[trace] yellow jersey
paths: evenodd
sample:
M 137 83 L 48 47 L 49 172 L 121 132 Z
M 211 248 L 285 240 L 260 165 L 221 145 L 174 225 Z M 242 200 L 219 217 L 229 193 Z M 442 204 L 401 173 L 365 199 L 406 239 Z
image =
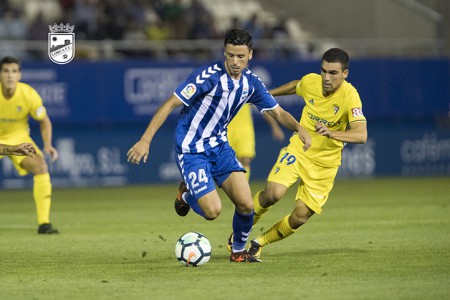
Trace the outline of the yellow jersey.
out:
M 30 86 L 24 83 L 18 82 L 15 93 L 10 99 L 6 99 L 0 91 L 0 142 L 19 138 L 25 136 L 29 136 L 29 116 L 38 121 L 42 120 L 46 115 L 46 111 L 41 98 L 37 92 Z M 1 91 L 1 83 L 0 85 L 0 89 Z
M 341 165 L 342 150 L 345 143 L 322 136 L 315 132 L 315 124 L 318 122 L 324 123 L 330 129 L 336 131 L 345 131 L 351 123 L 356 122 L 367 121 L 362 111 L 362 103 L 359 95 L 357 91 L 351 84 L 344 80 L 342 86 L 334 93 L 326 97 L 322 93 L 322 80 L 321 75 L 312 73 L 304 76 L 298 83 L 296 87 L 296 93 L 303 98 L 305 102 L 300 121 L 300 125 L 307 129 L 312 139 L 311 144 L 311 148 L 306 151 L 299 151 L 318 165 L 326 167 L 335 167 Z M 297 145 L 300 150 L 303 145 L 296 133 L 291 139 L 290 142 Z
M 248 157 L 252 158 L 256 156 L 255 145 L 255 136 L 252 113 L 251 110 L 251 105 L 247 103 L 248 104 L 243 105 L 241 109 L 231 121 L 228 126 L 228 132 L 227 134 L 229 143 L 236 153 L 237 157 Z

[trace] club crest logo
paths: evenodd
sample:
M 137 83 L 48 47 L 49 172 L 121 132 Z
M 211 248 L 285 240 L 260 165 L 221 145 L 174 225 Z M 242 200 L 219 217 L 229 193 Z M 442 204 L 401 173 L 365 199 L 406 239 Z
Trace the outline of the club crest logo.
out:
M 50 32 L 48 35 L 48 56 L 54 63 L 59 64 L 67 64 L 74 58 L 75 54 L 75 35 L 73 32 L 75 25 L 71 26 L 67 23 L 65 26 L 62 22 L 58 25 L 55 23 L 53 26 L 49 25 Z

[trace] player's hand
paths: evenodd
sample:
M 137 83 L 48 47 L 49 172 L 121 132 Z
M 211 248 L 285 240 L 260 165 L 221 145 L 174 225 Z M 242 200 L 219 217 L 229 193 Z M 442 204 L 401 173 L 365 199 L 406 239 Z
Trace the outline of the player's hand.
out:
M 311 146 L 311 137 L 306 129 L 301 126 L 299 126 L 298 135 L 300 139 L 303 143 L 303 151 L 307 151 Z
M 33 145 L 34 144 L 28 143 L 24 143 L 17 145 L 13 152 L 15 155 L 28 156 L 33 158 L 37 153 L 36 154 L 36 150 Z
M 315 131 L 320 135 L 325 136 L 329 138 L 331 138 L 331 131 L 325 124 L 318 122 L 315 125 Z
M 58 159 L 59 155 L 57 149 L 50 145 L 51 146 L 44 146 L 44 151 L 45 153 L 50 155 L 50 158 L 52 162 L 56 161 Z
M 149 144 L 141 140 L 140 139 L 127 153 L 127 161 L 133 164 L 139 164 L 142 158 L 144 163 L 146 163 L 148 158 L 149 150 Z

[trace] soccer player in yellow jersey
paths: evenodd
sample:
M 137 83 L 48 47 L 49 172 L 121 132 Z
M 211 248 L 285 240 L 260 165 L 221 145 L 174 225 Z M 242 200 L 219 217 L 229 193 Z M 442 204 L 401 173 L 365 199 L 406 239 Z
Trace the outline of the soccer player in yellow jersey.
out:
M 36 150 L 37 155 L 29 156 L 19 156 L 6 154 L 13 163 L 19 174 L 23 176 L 30 173 L 33 174 L 33 195 L 37 211 L 38 231 L 39 234 L 53 234 L 58 233 L 57 229 L 53 228 L 50 222 L 50 212 L 52 188 L 47 164 L 40 149 L 36 145 L 30 136 L 28 118 L 30 116 L 40 123 L 40 130 L 44 146 L 45 153 L 49 154 L 53 162 L 58 158 L 58 152 L 52 145 L 52 124 L 47 114 L 41 98 L 37 92 L 30 86 L 24 83 L 18 82 L 21 78 L 21 65 L 19 60 L 15 57 L 7 56 L 0 61 L 0 144 L 10 144 L 31 143 Z M 4 155 L 0 155 L 0 159 L 4 157 Z
M 269 91 L 274 96 L 288 95 L 296 93 L 306 101 L 300 120 L 300 125 L 307 129 L 311 137 L 311 148 L 307 151 L 302 151 L 302 144 L 296 135 L 292 136 L 289 145 L 281 150 L 279 156 L 268 177 L 264 190 L 257 192 L 254 197 L 254 208 L 255 212 L 253 225 L 276 203 L 284 196 L 288 188 L 300 179 L 296 197 L 296 202 L 294 210 L 276 223 L 272 227 L 252 241 L 248 252 L 258 258 L 263 247 L 286 238 L 295 232 L 315 213 L 320 214 L 332 188 L 341 160 L 341 154 L 345 143 L 365 143 L 367 139 L 367 133 L 366 120 L 362 111 L 362 105 L 358 92 L 346 79 L 349 72 L 349 55 L 344 51 L 336 47 L 325 52 L 323 56 L 320 74 L 307 74 L 299 80 L 295 80 Z
M 247 171 L 245 174 L 248 181 L 250 179 L 251 163 L 256 154 L 255 147 L 255 134 L 250 104 L 245 104 L 229 124 L 227 134 L 229 143 L 235 152 L 238 159 Z M 284 141 L 284 133 L 276 121 L 271 117 L 266 114 L 262 114 L 263 117 L 269 125 L 270 125 L 273 139 L 280 141 Z

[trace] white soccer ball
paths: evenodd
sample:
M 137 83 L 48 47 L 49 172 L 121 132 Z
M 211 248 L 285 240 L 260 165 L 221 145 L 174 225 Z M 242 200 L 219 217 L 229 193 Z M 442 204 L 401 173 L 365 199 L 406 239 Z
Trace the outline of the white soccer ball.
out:
M 180 237 L 177 241 L 175 247 L 175 254 L 178 261 L 182 264 L 186 266 L 200 266 L 206 264 L 209 260 L 211 256 L 211 245 L 207 237 L 201 233 L 195 232 L 187 232 Z

